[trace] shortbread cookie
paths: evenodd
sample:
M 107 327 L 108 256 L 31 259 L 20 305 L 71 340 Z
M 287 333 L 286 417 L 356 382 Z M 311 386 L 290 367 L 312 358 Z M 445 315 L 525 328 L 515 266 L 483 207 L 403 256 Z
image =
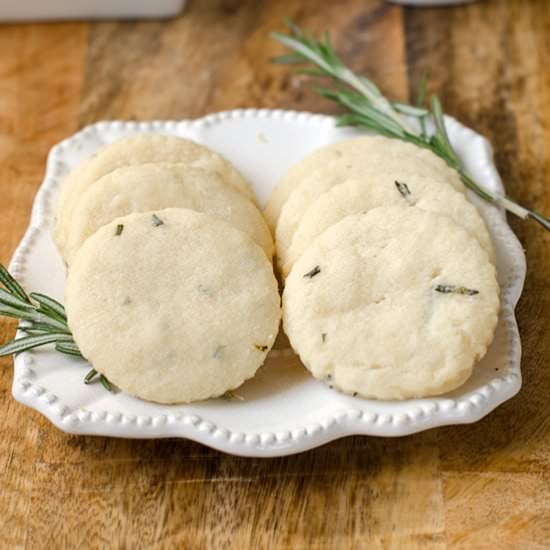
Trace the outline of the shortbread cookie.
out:
M 234 167 L 220 155 L 204 146 L 187 139 L 157 134 L 138 134 L 117 141 L 101 149 L 90 159 L 77 166 L 68 176 L 63 183 L 58 206 L 54 237 L 57 245 L 63 247 L 66 236 L 67 221 L 81 196 L 98 179 L 117 168 L 124 166 L 156 162 L 183 162 L 195 167 L 199 167 L 218 172 L 225 182 L 233 186 L 247 197 L 254 200 L 252 190 Z
M 162 403 L 183 403 L 219 396 L 253 376 L 263 362 L 277 335 L 280 317 L 280 300 L 272 266 L 263 251 L 245 234 L 223 221 L 186 209 L 168 209 L 155 212 L 133 214 L 116 220 L 100 229 L 86 241 L 78 253 L 68 275 L 65 300 L 68 323 L 78 347 L 94 368 L 125 392 L 144 399 Z
M 400 140 L 377 136 L 364 136 L 343 141 L 316 150 L 291 167 L 274 189 L 264 210 L 264 215 L 272 231 L 274 231 L 282 208 L 292 193 L 304 180 L 314 174 L 320 174 L 321 179 L 336 179 L 340 182 L 351 177 L 360 177 L 365 173 L 389 172 L 393 170 L 432 176 L 439 176 L 458 190 L 464 191 L 464 186 L 455 171 L 448 167 L 445 162 L 430 151 Z M 427 167 L 420 171 L 421 166 Z
M 283 313 L 284 327 L 292 345 L 314 377 L 324 380 L 344 392 L 377 399 L 406 399 L 442 394 L 463 384 L 471 374 L 476 361 L 483 357 L 494 336 L 499 304 L 499 291 L 494 267 L 477 241 L 448 217 L 411 207 L 382 207 L 363 214 L 348 216 L 318 237 L 297 261 L 287 279 L 283 297 Z
M 464 194 L 456 191 L 450 186 L 435 178 L 420 177 L 415 175 L 391 173 L 393 174 L 367 174 L 362 178 L 337 185 L 314 201 L 301 218 L 288 249 L 280 247 L 278 254 L 282 271 L 285 277 L 296 260 L 317 236 L 321 234 L 329 227 L 349 215 L 363 213 L 380 206 L 409 205 L 449 216 L 476 238 L 494 263 L 494 250 L 490 235 L 482 218 L 474 205 L 470 203 Z
M 274 246 L 270 232 L 260 212 L 252 202 L 230 185 L 226 185 L 217 173 L 200 168 L 192 168 L 185 164 L 157 163 L 122 167 L 111 172 L 98 180 L 86 190 L 78 202 L 70 218 L 65 246 L 59 249 L 68 265 L 72 263 L 75 255 L 86 239 L 101 227 L 116 218 L 138 212 L 144 212 L 172 207 L 179 208 L 187 208 L 205 213 L 228 222 L 249 235 L 255 242 L 263 248 L 268 258 L 272 258 Z
M 437 179 L 443 182 L 452 184 L 455 180 L 449 176 L 449 170 L 445 171 L 439 162 L 444 165 L 443 161 L 431 153 L 428 157 L 432 163 L 414 156 L 412 152 L 403 151 L 402 155 L 394 155 L 396 149 L 388 147 L 396 140 L 387 140 L 386 146 L 380 149 L 378 158 L 372 151 L 373 160 L 369 161 L 369 154 L 361 156 L 361 147 L 357 150 L 350 148 L 350 163 L 345 165 L 340 162 L 332 163 L 306 177 L 294 190 L 284 205 L 278 218 L 275 235 L 277 249 L 285 250 L 290 246 L 293 235 L 305 211 L 318 197 L 333 187 L 350 179 L 359 179 L 368 174 L 374 174 L 385 173 L 389 175 L 398 175 L 404 173 Z M 427 152 L 417 147 L 397 141 L 399 144 L 411 146 L 414 151 Z M 464 189 L 462 183 L 458 180 L 457 189 Z M 454 172 L 450 172 L 454 176 L 458 177 Z M 358 156 L 351 154 L 355 152 Z

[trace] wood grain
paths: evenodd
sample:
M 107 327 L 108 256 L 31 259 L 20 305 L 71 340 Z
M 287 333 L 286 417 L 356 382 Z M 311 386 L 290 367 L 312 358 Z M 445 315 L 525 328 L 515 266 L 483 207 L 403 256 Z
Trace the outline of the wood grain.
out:
M 52 144 L 77 129 L 77 118 L 81 92 L 82 70 L 87 32 L 85 25 L 71 25 L 31 26 L 14 26 L 2 28 L 0 34 L 0 87 L 0 184 L 1 188 L 0 261 L 6 263 L 27 226 L 33 197 L 42 177 L 47 153 Z M 0 426 L 0 499 L 2 546 L 25 546 L 31 528 L 28 519 L 31 508 L 31 496 L 34 479 L 33 470 L 43 431 L 51 429 L 37 413 L 22 410 L 11 398 L 11 360 L 1 359 L 0 407 L 2 422 Z M 13 336 L 14 324 L 3 320 L 0 324 L 0 341 L 4 342 Z
M 39 416 L 11 399 L 11 361 L 1 360 L 0 397 L 0 514 L 2 547 L 19 548 L 86 547 L 284 548 L 545 548 L 550 540 L 550 424 L 548 355 L 550 350 L 550 237 L 533 223 L 510 220 L 527 251 L 529 272 L 518 314 L 524 349 L 524 387 L 518 396 L 475 425 L 444 428 L 400 439 L 348 438 L 291 458 L 255 460 L 229 457 L 188 441 L 130 441 L 70 436 L 60 432 Z M 49 147 L 82 125 L 104 118 L 186 118 L 235 107 L 279 107 L 332 113 L 334 108 L 311 92 L 309 78 L 291 76 L 288 70 L 266 62 L 281 50 L 267 35 L 288 15 L 305 27 L 320 31 L 331 28 L 337 49 L 354 69 L 374 76 L 384 91 L 401 100 L 413 94 L 423 69 L 431 68 L 431 89 L 441 95 L 448 112 L 484 134 L 493 142 L 497 164 L 510 194 L 543 211 L 550 212 L 550 64 L 550 5 L 547 1 L 493 0 L 455 8 L 405 9 L 379 1 L 351 0 L 321 3 L 310 0 L 256 1 L 196 0 L 182 16 L 171 21 L 119 22 L 6 26 L 0 29 L 0 212 L 0 260 L 6 264 L 25 228 Z M 12 335 L 13 323 L 0 322 L 0 340 Z

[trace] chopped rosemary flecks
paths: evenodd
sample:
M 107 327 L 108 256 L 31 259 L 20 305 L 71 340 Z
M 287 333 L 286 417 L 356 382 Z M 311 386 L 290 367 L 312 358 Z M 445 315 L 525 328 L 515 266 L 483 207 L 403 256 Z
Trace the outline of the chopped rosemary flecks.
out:
M 327 334 L 326 333 L 322 333 L 321 336 L 322 342 L 325 343 L 326 341 Z
M 228 390 L 220 397 L 227 400 L 231 400 L 244 401 L 244 397 L 231 390 Z
M 470 289 L 463 286 L 451 285 L 439 284 L 433 289 L 440 293 L 448 294 L 449 293 L 453 293 L 463 295 L 471 296 L 479 294 L 479 291 L 474 289 Z
M 153 214 L 152 217 L 152 224 L 155 228 L 164 224 L 164 221 L 159 218 L 156 214 Z
M 124 227 L 124 225 L 122 224 L 117 224 L 115 234 L 115 236 L 119 236 L 122 234 Z
M 257 350 L 263 352 L 267 351 L 269 346 L 267 345 L 263 345 L 255 343 L 254 346 Z
M 355 73 L 338 57 L 327 33 L 320 40 L 312 33 L 305 33 L 291 21 L 286 21 L 290 34 L 272 32 L 271 36 L 292 51 L 291 55 L 286 55 L 273 59 L 274 63 L 293 64 L 303 64 L 307 66 L 297 69 L 297 73 L 315 77 L 328 77 L 337 84 L 332 89 L 316 88 L 316 92 L 325 98 L 336 103 L 345 108 L 346 112 L 337 119 L 337 124 L 341 126 L 357 126 L 384 136 L 402 140 L 432 151 L 457 172 L 465 186 L 489 203 L 494 204 L 523 219 L 531 218 L 550 231 L 550 219 L 518 203 L 510 197 L 493 192 L 475 181 L 469 174 L 451 143 L 447 134 L 443 111 L 438 97 L 432 94 L 428 107 L 424 107 L 426 87 L 426 78 L 422 79 L 418 94 L 418 106 L 390 101 L 368 77 Z M 428 134 L 425 123 L 428 118 L 432 120 L 434 128 L 433 135 Z
M 400 194 L 408 201 L 410 196 L 411 196 L 411 192 L 407 184 L 399 181 L 395 180 L 395 185 Z
M 302 276 L 305 278 L 310 278 L 310 279 L 314 277 L 321 272 L 319 265 L 317 265 L 311 270 L 307 273 Z
M 43 294 L 34 292 L 28 295 L 18 282 L 11 275 L 5 267 L 0 264 L 0 283 L 4 288 L 0 288 L 0 315 L 14 318 L 20 321 L 19 329 L 25 336 L 14 339 L 0 346 L 0 357 L 20 353 L 43 345 L 53 344 L 57 352 L 82 358 L 82 354 L 75 342 L 68 326 L 67 317 L 63 305 L 52 298 Z M 107 379 L 102 374 L 100 380 L 104 387 L 111 392 L 111 387 Z M 86 375 L 84 382 L 89 383 L 95 376 L 93 369 Z
M 219 360 L 223 357 L 224 351 L 226 346 L 222 345 L 218 345 L 215 350 L 213 354 L 213 358 Z

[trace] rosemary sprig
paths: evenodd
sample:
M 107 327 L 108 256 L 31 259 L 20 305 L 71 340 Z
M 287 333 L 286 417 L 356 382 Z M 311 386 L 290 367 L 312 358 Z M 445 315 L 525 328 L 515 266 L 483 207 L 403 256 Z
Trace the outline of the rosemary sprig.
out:
M 82 357 L 68 326 L 64 307 L 54 299 L 40 293 L 27 293 L 11 275 L 4 266 L 0 264 L 0 283 L 4 288 L 0 287 L 0 315 L 15 318 L 20 321 L 19 330 L 26 335 L 15 339 L 0 346 L 0 357 L 19 353 L 33 348 L 55 343 L 55 350 L 65 354 Z M 85 377 L 84 382 L 88 383 L 97 376 L 99 380 L 106 389 L 112 391 L 111 385 L 107 379 L 92 369 Z
M 523 219 L 531 218 L 550 231 L 550 220 L 543 215 L 521 205 L 508 196 L 496 195 L 478 183 L 468 174 L 450 142 L 446 131 L 443 112 L 439 99 L 433 94 L 430 99 L 430 109 L 424 107 L 427 76 L 422 77 L 416 106 L 394 102 L 386 98 L 372 81 L 365 76 L 356 74 L 347 67 L 337 55 L 330 40 L 329 34 L 325 33 L 323 38 L 318 38 L 312 33 L 304 33 L 291 21 L 286 21 L 290 34 L 272 32 L 270 36 L 294 52 L 272 60 L 277 63 L 290 64 L 306 64 L 296 72 L 316 77 L 329 77 L 337 84 L 334 89 L 318 88 L 314 89 L 320 95 L 345 107 L 347 112 L 338 118 L 337 123 L 342 126 L 359 126 L 384 136 L 403 140 L 428 149 L 443 159 L 451 168 L 455 169 L 466 186 L 486 201 L 499 206 Z M 435 129 L 432 135 L 427 134 L 426 121 L 428 117 L 432 120 Z

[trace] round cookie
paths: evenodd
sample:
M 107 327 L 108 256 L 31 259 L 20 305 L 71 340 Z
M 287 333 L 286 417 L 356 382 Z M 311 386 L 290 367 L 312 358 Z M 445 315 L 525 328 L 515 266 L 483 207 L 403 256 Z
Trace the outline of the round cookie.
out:
M 382 173 L 398 175 L 404 173 L 433 178 L 452 185 L 463 192 L 465 189 L 455 172 L 448 168 L 443 161 L 428 151 L 404 142 L 385 138 L 385 146 L 367 149 L 368 138 L 360 138 L 361 142 L 357 140 L 343 148 L 342 162 L 337 160 L 312 172 L 297 185 L 282 208 L 277 222 L 275 235 L 277 251 L 286 251 L 290 245 L 295 231 L 305 211 L 321 195 L 333 187 L 350 179 L 360 179 L 366 176 Z
M 463 384 L 471 374 L 474 365 L 486 352 L 496 329 L 499 301 L 499 290 L 494 267 L 477 241 L 449 218 L 416 208 L 386 207 L 374 209 L 363 215 L 348 216 L 318 237 L 297 261 L 287 279 L 283 296 L 283 324 L 291 344 L 315 378 L 326 380 L 343 392 L 379 399 L 406 399 L 442 394 Z
M 155 212 L 133 214 L 116 220 L 100 229 L 86 241 L 78 253 L 68 275 L 65 302 L 69 326 L 79 348 L 95 369 L 127 393 L 144 399 L 162 403 L 183 403 L 219 396 L 253 376 L 263 362 L 277 335 L 280 317 L 280 299 L 272 267 L 261 248 L 246 235 L 225 222 L 187 209 L 168 209 Z
M 286 250 L 282 247 L 277 251 L 282 273 L 286 276 L 296 260 L 307 248 L 315 238 L 321 234 L 329 227 L 349 215 L 363 213 L 379 206 L 405 205 L 414 206 L 422 209 L 449 216 L 476 238 L 494 263 L 495 257 L 494 248 L 487 228 L 481 216 L 474 205 L 470 203 L 464 194 L 456 191 L 450 186 L 438 179 L 406 174 L 367 174 L 359 180 L 353 180 L 334 186 L 311 204 L 302 217 L 292 238 L 290 246 Z
M 263 248 L 268 258 L 272 258 L 274 247 L 271 235 L 262 215 L 255 205 L 241 193 L 225 183 L 217 173 L 200 168 L 194 168 L 182 163 L 156 163 L 121 167 L 107 174 L 98 180 L 86 190 L 78 202 L 69 220 L 67 236 L 64 246 L 60 247 L 60 252 L 69 266 L 72 262 L 75 255 L 86 239 L 101 227 L 116 218 L 136 212 L 144 212 L 172 207 L 185 208 L 205 213 L 228 222 L 250 236 L 257 244 Z
M 54 237 L 56 244 L 63 247 L 67 231 L 67 221 L 84 191 L 101 177 L 117 168 L 124 166 L 156 162 L 184 162 L 193 166 L 219 172 L 224 181 L 232 185 L 250 199 L 254 200 L 253 192 L 244 179 L 232 165 L 220 155 L 204 146 L 184 138 L 157 134 L 137 134 L 114 142 L 100 149 L 95 155 L 72 170 L 63 183 L 59 199 Z
M 270 228 L 274 231 L 283 206 L 296 188 L 313 173 L 323 173 L 326 169 L 341 176 L 360 176 L 367 172 L 389 172 L 389 168 L 414 173 L 417 165 L 428 165 L 433 168 L 428 175 L 438 175 L 458 190 L 464 191 L 464 187 L 456 172 L 447 166 L 445 162 L 430 151 L 400 140 L 379 136 L 368 135 L 338 142 L 316 150 L 290 168 L 272 192 L 263 212 Z

